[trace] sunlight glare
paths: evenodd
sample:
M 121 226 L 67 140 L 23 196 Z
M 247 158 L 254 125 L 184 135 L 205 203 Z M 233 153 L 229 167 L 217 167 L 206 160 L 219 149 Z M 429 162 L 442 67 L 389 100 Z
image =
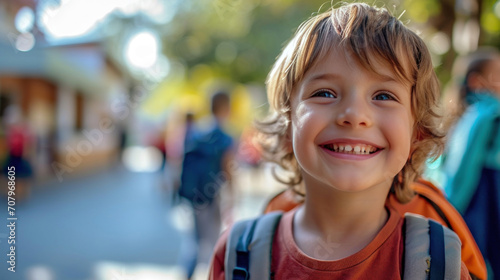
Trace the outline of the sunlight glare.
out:
M 133 66 L 139 68 L 148 68 L 152 66 L 156 63 L 158 59 L 159 47 L 159 41 L 157 37 L 152 33 L 148 31 L 143 31 L 132 36 L 127 43 L 125 47 L 125 57 L 128 62 Z

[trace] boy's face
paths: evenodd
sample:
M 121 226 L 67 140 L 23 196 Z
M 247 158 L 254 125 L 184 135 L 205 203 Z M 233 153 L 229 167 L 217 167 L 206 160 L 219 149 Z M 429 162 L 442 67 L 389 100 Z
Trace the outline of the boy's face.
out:
M 340 191 L 353 192 L 365 190 L 373 186 L 379 186 L 388 191 L 394 177 L 402 168 L 408 159 L 411 146 L 414 121 L 411 110 L 411 86 L 398 81 L 388 64 L 373 65 L 379 75 L 362 67 L 354 58 L 350 57 L 342 50 L 338 51 L 332 50 L 312 67 L 294 89 L 291 99 L 291 136 L 294 152 L 298 162 L 302 169 L 302 174 L 307 188 L 318 186 L 332 187 Z

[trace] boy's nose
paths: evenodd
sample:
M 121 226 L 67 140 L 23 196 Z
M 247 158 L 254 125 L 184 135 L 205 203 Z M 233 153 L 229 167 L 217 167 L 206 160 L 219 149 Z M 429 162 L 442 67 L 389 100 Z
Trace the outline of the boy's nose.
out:
M 336 123 L 341 126 L 362 127 L 370 127 L 372 124 L 372 119 L 370 116 L 368 105 L 364 102 L 355 98 L 350 98 L 343 101 L 339 112 L 336 119 Z

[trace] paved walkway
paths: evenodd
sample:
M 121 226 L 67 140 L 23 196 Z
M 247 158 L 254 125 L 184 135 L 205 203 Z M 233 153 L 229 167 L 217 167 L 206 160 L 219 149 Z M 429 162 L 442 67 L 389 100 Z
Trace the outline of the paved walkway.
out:
M 182 217 L 172 218 L 173 214 L 169 206 L 169 195 L 160 186 L 160 175 L 153 173 L 132 173 L 120 167 L 110 171 L 74 179 L 34 186 L 30 199 L 16 204 L 16 273 L 8 272 L 7 256 L 9 247 L 7 243 L 9 231 L 8 226 L 0 226 L 0 279 L 59 280 L 97 280 L 182 279 L 182 270 L 177 266 L 179 253 L 186 241 L 189 225 L 184 223 Z M 266 199 L 276 189 L 267 185 L 268 181 L 262 172 L 253 173 L 245 171 L 238 176 L 241 187 L 246 195 L 238 201 L 237 218 L 255 215 L 261 211 Z M 3 195 L 0 199 L 0 224 L 7 224 L 7 198 Z M 248 186 L 248 181 L 258 182 L 254 188 Z

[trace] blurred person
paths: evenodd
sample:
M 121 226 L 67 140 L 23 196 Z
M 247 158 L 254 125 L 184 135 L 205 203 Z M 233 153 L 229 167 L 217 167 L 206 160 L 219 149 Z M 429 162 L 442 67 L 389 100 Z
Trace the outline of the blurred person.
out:
M 118 136 L 118 150 L 116 156 L 116 161 L 118 165 L 122 165 L 122 160 L 123 154 L 127 146 L 128 134 L 127 129 L 127 125 L 124 123 L 120 122 L 117 124 Z
M 465 62 L 465 73 L 462 77 L 461 87 L 455 102 L 456 106 L 450 115 L 459 116 L 451 130 L 442 164 L 440 168 L 444 176 L 444 189 L 449 200 L 463 216 L 481 251 L 489 267 L 488 271 L 489 279 L 500 279 L 500 204 L 500 54 L 497 50 L 483 49 L 469 55 L 461 62 Z
M 184 146 L 184 155 L 179 192 L 179 196 L 188 200 L 193 210 L 194 215 L 195 241 L 195 250 L 186 250 L 182 258 L 187 272 L 188 279 L 192 278 L 197 264 L 202 263 L 208 265 L 209 260 L 221 229 L 222 221 L 230 219 L 232 206 L 226 206 L 221 213 L 220 191 L 225 188 L 232 197 L 232 182 L 233 138 L 223 129 L 230 114 L 230 99 L 228 94 L 224 92 L 217 92 L 212 96 L 211 101 L 212 124 L 208 131 L 199 131 L 195 128 L 193 114 L 186 114 L 186 126 Z
M 166 138 L 166 129 L 160 129 L 155 131 L 155 134 L 151 136 L 152 139 L 150 144 L 154 147 L 160 152 L 161 156 L 161 164 L 160 169 L 159 171 L 163 173 L 165 170 L 167 163 L 167 159 Z
M 257 133 L 256 129 L 253 126 L 248 128 L 244 129 L 241 135 L 238 148 L 238 161 L 243 163 L 249 166 L 255 171 L 260 165 L 262 157 L 262 152 L 255 140 Z
M 169 183 L 166 190 L 173 190 L 171 200 L 174 205 L 178 202 L 178 195 L 181 182 L 182 165 L 184 157 L 184 152 L 187 148 L 191 150 L 193 145 L 195 145 L 197 139 L 198 133 L 195 120 L 194 113 L 188 111 L 184 116 L 183 123 L 175 126 L 175 129 L 166 130 L 169 132 L 166 139 L 167 149 L 176 151 L 176 152 L 167 154 L 167 176 Z M 182 157 L 179 161 L 177 155 L 179 150 L 181 150 Z
M 28 199 L 30 192 L 30 182 L 33 175 L 33 170 L 32 165 L 29 160 L 29 148 L 32 141 L 32 135 L 28 126 L 24 121 L 21 109 L 15 105 L 10 105 L 6 110 L 5 117 L 6 137 L 7 141 L 8 153 L 6 160 L 2 167 L 3 174 L 7 177 L 8 171 L 10 170 L 15 172 L 15 199 L 19 200 Z
M 197 136 L 197 130 L 195 124 L 194 114 L 192 112 L 188 112 L 185 116 L 185 124 L 184 139 L 183 144 L 184 150 L 189 149 L 194 143 Z

